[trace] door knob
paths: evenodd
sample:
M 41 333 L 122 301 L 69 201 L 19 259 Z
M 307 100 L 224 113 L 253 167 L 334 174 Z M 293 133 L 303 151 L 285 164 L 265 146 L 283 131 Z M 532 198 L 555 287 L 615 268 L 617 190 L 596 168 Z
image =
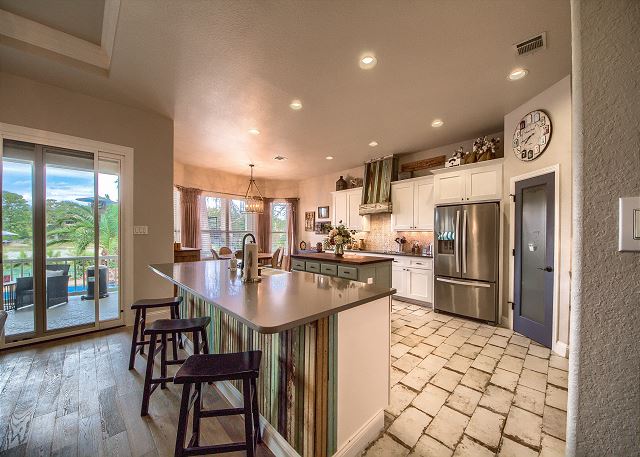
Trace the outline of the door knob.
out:
M 553 270 L 553 268 L 549 266 L 545 267 L 537 267 L 537 269 L 548 272 L 552 272 Z

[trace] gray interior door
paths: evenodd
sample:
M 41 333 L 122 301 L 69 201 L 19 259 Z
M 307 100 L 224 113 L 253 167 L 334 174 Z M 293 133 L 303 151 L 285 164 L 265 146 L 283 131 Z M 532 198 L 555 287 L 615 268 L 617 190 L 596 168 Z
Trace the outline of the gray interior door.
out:
M 514 330 L 550 348 L 552 344 L 553 302 L 554 279 L 553 266 L 555 242 L 554 238 L 555 192 L 555 179 L 554 172 L 515 183 L 515 253 L 514 265 L 515 269 L 514 286 Z

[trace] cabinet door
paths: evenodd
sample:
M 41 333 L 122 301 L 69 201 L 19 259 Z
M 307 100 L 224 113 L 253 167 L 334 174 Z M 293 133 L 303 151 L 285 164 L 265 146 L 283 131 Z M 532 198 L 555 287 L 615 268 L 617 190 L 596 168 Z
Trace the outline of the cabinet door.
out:
M 405 285 L 405 280 L 406 268 L 399 266 L 392 266 L 392 288 L 396 289 L 396 295 L 401 296 L 406 296 Z
M 407 268 L 407 282 L 406 286 L 407 292 L 407 297 L 417 300 L 424 301 L 431 301 L 432 275 L 434 271 L 430 270 Z
M 413 181 L 408 183 L 396 183 L 392 184 L 391 192 L 392 202 L 392 230 L 412 230 L 414 226 L 414 185 Z
M 416 181 L 414 184 L 414 230 L 433 230 L 434 206 L 433 181 L 431 179 L 424 181 Z
M 451 203 L 457 203 L 465 200 L 465 172 L 463 171 L 454 172 L 441 174 L 434 177 L 434 199 L 436 204 Z
M 363 220 L 363 216 L 359 216 L 359 207 L 361 202 L 362 194 L 362 189 L 357 190 L 348 192 L 346 195 L 347 203 L 347 219 L 344 224 L 349 228 L 353 230 L 362 231 L 364 227 Z
M 500 199 L 502 194 L 502 166 L 488 166 L 467 170 L 466 175 L 466 201 L 474 201 L 493 200 Z
M 332 225 L 336 226 L 341 223 L 347 225 L 348 223 L 348 217 L 347 194 L 345 193 L 337 193 L 333 195 L 333 218 Z

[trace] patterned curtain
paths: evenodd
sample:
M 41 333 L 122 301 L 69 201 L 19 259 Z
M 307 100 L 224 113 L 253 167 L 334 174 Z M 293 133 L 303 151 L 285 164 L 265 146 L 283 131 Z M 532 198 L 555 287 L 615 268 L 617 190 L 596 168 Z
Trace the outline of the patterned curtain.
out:
M 200 196 L 202 192 L 200 189 L 179 187 L 180 195 L 181 219 L 181 243 L 183 247 L 189 247 L 196 248 L 200 247 Z
M 298 202 L 298 198 L 288 198 L 284 200 L 287 202 L 287 209 L 288 215 L 287 219 L 288 223 L 287 228 L 287 248 L 283 260 L 283 268 L 286 272 L 291 270 L 291 255 L 295 252 L 297 244 L 297 236 L 296 230 L 297 224 Z
M 260 252 L 266 253 L 271 252 L 271 210 L 272 212 L 271 204 L 274 199 L 264 198 L 264 211 L 262 214 L 258 214 L 258 220 L 256 238 L 258 246 Z

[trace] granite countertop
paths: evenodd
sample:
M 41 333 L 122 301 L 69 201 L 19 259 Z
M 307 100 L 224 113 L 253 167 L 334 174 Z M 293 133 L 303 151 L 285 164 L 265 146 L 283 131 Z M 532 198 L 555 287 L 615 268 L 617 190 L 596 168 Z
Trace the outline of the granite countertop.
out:
M 433 255 L 414 254 L 410 252 L 383 251 L 381 250 L 349 250 L 345 250 L 345 252 L 359 252 L 384 255 L 401 256 L 417 257 L 424 258 L 433 258 Z
M 275 271 L 262 276 L 262 281 L 258 283 L 242 284 L 239 269 L 236 273 L 229 270 L 229 262 L 210 260 L 196 262 L 172 263 L 149 265 L 150 269 L 159 275 L 236 318 L 260 333 L 277 333 L 393 294 L 396 290 L 340 278 L 305 272 L 293 272 Z
M 331 252 L 307 252 L 305 253 L 299 253 L 290 255 L 293 258 L 299 258 L 322 261 L 329 261 L 344 264 L 359 265 L 363 265 L 388 261 L 391 260 L 387 257 L 383 257 L 363 256 L 349 253 L 342 256 L 337 256 Z M 354 250 L 349 252 L 355 252 Z

